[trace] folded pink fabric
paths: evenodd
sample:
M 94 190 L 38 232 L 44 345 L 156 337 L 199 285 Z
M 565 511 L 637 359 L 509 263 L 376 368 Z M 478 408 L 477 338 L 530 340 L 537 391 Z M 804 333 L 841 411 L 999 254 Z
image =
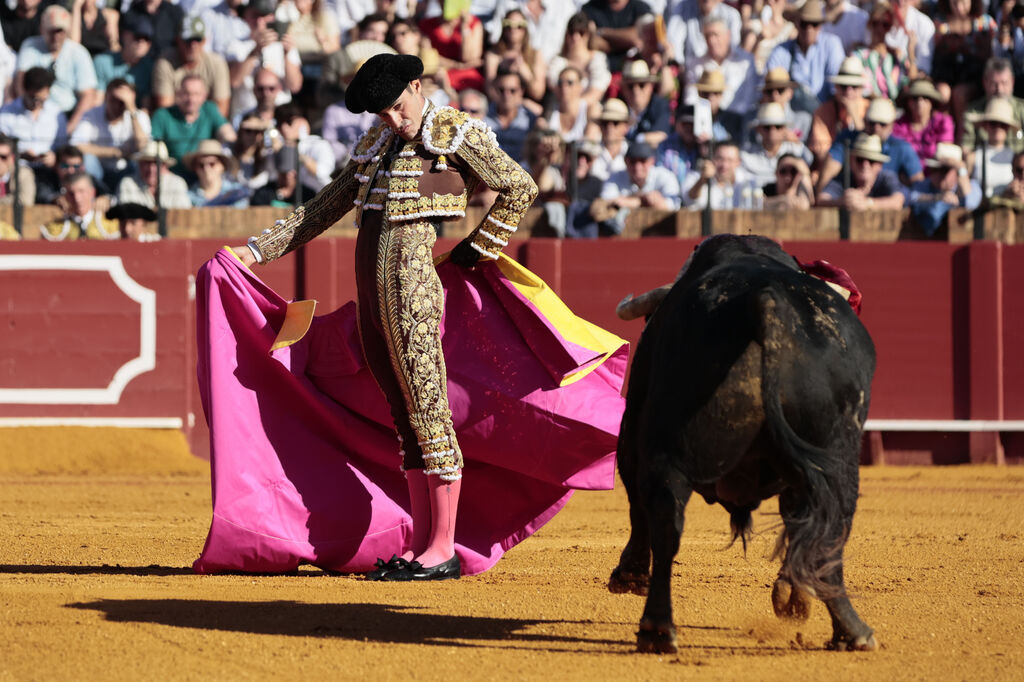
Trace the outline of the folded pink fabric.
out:
M 284 572 L 306 563 L 341 572 L 361 572 L 407 548 L 411 531 L 406 484 L 399 466 L 398 444 L 386 401 L 364 364 L 356 323 L 355 303 L 313 320 L 307 335 L 292 345 L 270 352 L 289 305 L 224 249 L 200 269 L 197 285 L 198 380 L 211 435 L 213 519 L 203 552 L 193 565 L 200 574 L 222 571 Z M 446 262 L 437 267 L 447 295 L 442 337 L 454 423 L 466 461 L 455 544 L 466 575 L 491 568 L 504 552 L 536 531 L 564 506 L 575 489 L 611 489 L 614 477 L 614 453 L 624 402 L 621 391 L 629 351 L 625 342 L 606 355 L 570 340 L 491 262 L 468 271 Z M 577 382 L 561 381 L 581 367 L 601 364 Z

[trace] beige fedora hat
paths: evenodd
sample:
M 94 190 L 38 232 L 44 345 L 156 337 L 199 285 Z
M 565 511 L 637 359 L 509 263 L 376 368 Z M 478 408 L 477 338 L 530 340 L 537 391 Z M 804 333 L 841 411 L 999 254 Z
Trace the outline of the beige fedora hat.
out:
M 764 90 L 787 88 L 795 88 L 798 84 L 791 79 L 789 72 L 783 67 L 776 67 L 769 70 L 766 74 L 764 84 L 762 88 Z
M 941 102 L 943 98 L 936 88 L 931 80 L 927 78 L 916 78 L 900 93 L 900 98 L 924 97 L 936 102 Z
M 873 161 L 884 163 L 889 161 L 890 157 L 882 153 L 880 138 L 875 135 L 871 135 L 864 133 L 860 133 L 855 140 L 851 148 L 851 156 L 855 156 Z
M 705 70 L 701 75 L 695 87 L 699 93 L 722 93 L 725 89 L 725 80 L 724 75 L 720 70 L 715 69 L 711 70 Z
M 826 22 L 824 3 L 820 0 L 808 0 L 798 9 L 789 9 L 784 12 L 784 19 L 795 23 L 798 22 L 821 24 Z
M 757 116 L 751 123 L 752 127 L 771 126 L 786 126 L 787 124 L 785 112 L 783 106 L 776 102 L 769 102 L 761 105 L 758 109 Z
M 170 157 L 165 143 L 161 141 L 149 140 L 141 150 L 132 155 L 132 159 L 138 161 L 142 160 L 151 161 L 161 160 L 166 166 L 175 166 L 176 160 Z
M 657 82 L 658 76 L 651 74 L 649 67 L 646 61 L 642 59 L 637 59 L 627 62 L 624 66 L 622 72 L 622 81 L 626 83 L 633 82 Z
M 630 117 L 628 105 L 623 100 L 616 98 L 611 98 L 604 103 L 602 110 L 598 118 L 599 121 L 610 121 L 621 122 L 628 121 Z
M 897 119 L 896 110 L 891 100 L 884 97 L 872 99 L 865 114 L 865 120 L 886 125 L 893 123 Z
M 838 85 L 846 85 L 863 87 L 865 84 L 865 74 L 863 64 L 859 58 L 851 56 L 844 59 L 841 64 L 837 74 L 828 78 L 830 83 Z
M 984 112 L 967 115 L 967 119 L 975 123 L 982 123 L 987 122 L 1004 124 L 1015 130 L 1021 126 L 1014 115 L 1013 105 L 1009 99 L 1004 97 L 992 97 L 987 103 Z
M 226 168 L 230 167 L 231 157 L 225 153 L 220 142 L 214 139 L 206 139 L 199 142 L 196 150 L 187 154 L 183 157 L 183 163 L 187 168 L 193 169 L 194 163 L 200 158 L 206 156 L 214 156 L 218 157 Z
M 958 144 L 943 142 L 936 143 L 936 150 L 933 157 L 925 160 L 925 165 L 930 168 L 960 168 L 964 166 L 964 156 L 962 148 Z

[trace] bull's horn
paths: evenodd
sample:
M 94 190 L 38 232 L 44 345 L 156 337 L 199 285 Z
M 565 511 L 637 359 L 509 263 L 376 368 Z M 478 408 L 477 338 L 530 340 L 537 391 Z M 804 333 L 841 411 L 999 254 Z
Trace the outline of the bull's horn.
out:
M 617 316 L 624 320 L 631 320 L 650 315 L 658 307 L 669 291 L 672 285 L 664 285 L 634 297 L 632 294 L 627 295 L 616 307 Z

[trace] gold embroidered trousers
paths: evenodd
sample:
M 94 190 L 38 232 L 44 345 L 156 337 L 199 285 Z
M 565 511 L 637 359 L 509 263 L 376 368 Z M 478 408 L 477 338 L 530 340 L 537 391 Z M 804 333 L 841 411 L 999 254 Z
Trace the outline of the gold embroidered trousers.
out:
M 438 475 L 447 481 L 460 478 L 463 458 L 455 435 L 447 393 L 446 373 L 440 338 L 440 324 L 444 307 L 443 289 L 433 264 L 432 248 L 436 239 L 435 227 L 431 222 L 417 221 L 388 223 L 380 210 L 363 210 L 356 246 L 356 268 L 359 327 L 364 353 L 370 370 L 388 400 L 404 454 L 403 469 L 425 468 L 427 474 Z

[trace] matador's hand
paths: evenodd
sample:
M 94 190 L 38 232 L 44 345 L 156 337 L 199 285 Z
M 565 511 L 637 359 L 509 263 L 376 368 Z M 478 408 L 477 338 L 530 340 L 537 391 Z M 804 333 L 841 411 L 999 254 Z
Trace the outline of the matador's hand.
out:
M 467 268 L 475 266 L 479 259 L 480 254 L 472 245 L 471 240 L 468 238 L 460 242 L 450 253 L 450 260 L 457 265 Z

